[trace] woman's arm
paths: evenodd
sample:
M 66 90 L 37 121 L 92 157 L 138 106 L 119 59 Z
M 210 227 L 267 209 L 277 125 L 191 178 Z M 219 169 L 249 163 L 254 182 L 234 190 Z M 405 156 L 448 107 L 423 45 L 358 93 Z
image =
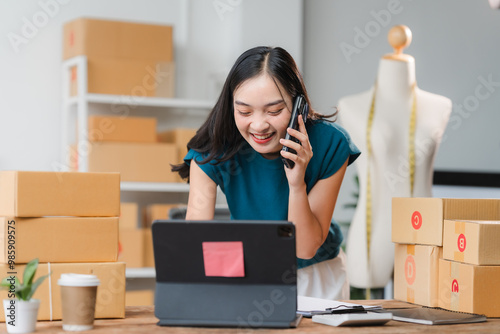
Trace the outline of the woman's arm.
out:
M 331 220 L 334 209 L 340 188 L 348 163 L 347 158 L 342 167 L 333 175 L 325 179 L 320 180 L 313 186 L 308 196 L 304 179 L 306 169 L 309 162 L 313 155 L 312 147 L 310 143 L 305 125 L 301 117 L 298 120 L 300 131 L 288 128 L 289 134 L 300 140 L 300 144 L 282 139 L 280 143 L 295 150 L 296 154 L 281 151 L 282 156 L 291 159 L 295 162 L 295 167 L 291 169 L 285 168 L 290 190 L 289 200 L 288 219 L 295 224 L 296 230 L 297 256 L 304 259 L 309 259 L 313 257 L 326 238 L 331 224 Z
M 217 185 L 198 165 L 193 158 L 190 167 L 190 186 L 187 211 L 186 216 L 186 220 L 210 220 L 214 218 L 215 206 L 217 191 Z
M 324 242 L 327 236 L 336 202 L 340 188 L 347 166 L 347 159 L 342 167 L 336 173 L 329 177 L 318 181 L 307 195 L 305 182 L 302 187 L 290 188 L 288 219 L 294 223 L 296 228 L 297 255 L 299 258 L 308 259 L 313 257 L 319 248 Z

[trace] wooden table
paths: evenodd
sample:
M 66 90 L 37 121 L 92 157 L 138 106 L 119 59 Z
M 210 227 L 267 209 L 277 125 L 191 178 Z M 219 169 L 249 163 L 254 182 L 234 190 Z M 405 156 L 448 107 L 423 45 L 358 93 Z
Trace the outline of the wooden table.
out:
M 448 325 L 431 326 L 408 323 L 397 321 L 391 321 L 382 326 L 348 327 L 335 327 L 314 323 L 308 318 L 303 319 L 297 328 L 291 329 L 257 329 L 235 328 L 205 328 L 183 327 L 161 327 L 156 325 L 158 320 L 154 317 L 154 311 L 152 306 L 126 307 L 126 319 L 104 319 L 95 321 L 95 326 L 93 330 L 78 333 L 118 333 L 122 334 L 133 333 L 145 333 L 149 334 L 160 333 L 189 334 L 196 333 L 255 333 L 259 334 L 270 333 L 313 333 L 317 334 L 328 333 L 399 333 L 455 333 L 473 333 L 477 334 L 490 333 L 500 333 L 500 319 L 490 319 L 486 322 L 470 324 Z M 36 333 L 71 333 L 62 330 L 62 321 L 38 321 Z M 364 301 L 354 300 L 349 302 L 367 305 L 381 305 L 385 308 L 396 308 L 419 307 L 406 303 L 389 300 L 380 300 Z M 6 333 L 5 324 L 0 324 L 1 333 Z

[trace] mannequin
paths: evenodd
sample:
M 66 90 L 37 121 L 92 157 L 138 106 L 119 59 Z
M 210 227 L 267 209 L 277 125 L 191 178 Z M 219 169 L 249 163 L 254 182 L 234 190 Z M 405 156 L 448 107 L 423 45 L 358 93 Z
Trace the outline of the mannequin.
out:
M 375 85 L 370 90 L 341 98 L 338 105 L 340 121 L 349 133 L 362 153 L 356 162 L 360 184 L 358 204 L 349 230 L 346 248 L 348 258 L 347 269 L 351 286 L 359 288 L 384 288 L 389 282 L 393 274 L 394 246 L 391 240 L 392 197 L 431 197 L 434 158 L 451 113 L 452 103 L 448 98 L 423 91 L 416 86 L 415 61 L 413 57 L 402 52 L 411 42 L 411 32 L 407 26 L 395 26 L 389 31 L 388 40 L 394 49 L 394 53 L 385 55 L 380 61 Z M 367 189 L 371 189 L 371 198 L 367 196 Z M 370 111 L 373 116 L 369 122 Z

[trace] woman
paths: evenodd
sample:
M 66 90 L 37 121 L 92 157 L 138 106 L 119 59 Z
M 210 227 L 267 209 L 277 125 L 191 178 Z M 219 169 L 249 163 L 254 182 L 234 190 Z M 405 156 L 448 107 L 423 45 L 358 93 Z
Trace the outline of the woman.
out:
M 310 109 L 306 123 L 298 116 L 299 131 L 288 128 L 294 98 L 301 94 L 309 101 L 303 81 L 293 58 L 283 48 L 257 47 L 245 52 L 239 57 L 229 73 L 219 98 L 208 118 L 188 144 L 189 151 L 181 165 L 174 166 L 173 170 L 179 172 L 182 178 L 189 178 L 190 188 L 186 220 L 209 220 L 214 218 L 217 185 L 225 193 L 232 219 L 277 220 L 287 220 L 293 222 L 296 228 L 296 245 L 298 261 L 298 295 L 330 299 L 349 299 L 349 288 L 345 271 L 345 254 L 338 248 L 343 238 L 337 225 L 332 222 L 333 212 L 346 167 L 358 157 L 359 151 L 342 128 L 324 119 L 334 115 L 324 116 Z M 292 160 L 296 165 L 292 168 L 285 167 L 280 157 Z M 284 139 L 287 132 L 300 143 Z M 282 151 L 283 145 L 293 149 L 296 153 Z

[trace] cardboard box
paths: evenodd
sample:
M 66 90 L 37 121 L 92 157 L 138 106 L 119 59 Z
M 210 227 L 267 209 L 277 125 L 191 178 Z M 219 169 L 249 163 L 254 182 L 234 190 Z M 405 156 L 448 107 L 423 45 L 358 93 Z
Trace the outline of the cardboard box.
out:
M 145 59 L 167 61 L 174 61 L 173 42 L 173 26 L 146 24 L 131 22 L 83 18 L 78 19 L 65 23 L 63 30 L 63 60 L 80 55 L 86 55 L 89 59 L 96 58 L 114 58 Z
M 121 211 L 119 219 L 119 226 L 120 230 L 135 230 L 139 228 L 138 217 L 138 204 L 130 202 L 121 202 Z
M 161 62 L 149 60 L 145 60 L 104 58 L 93 58 L 88 60 L 87 79 L 87 92 L 95 94 L 105 94 L 146 97 L 160 97 L 171 98 L 175 97 L 175 62 Z M 71 72 L 69 92 L 70 96 L 74 96 L 79 93 L 78 84 L 78 76 L 75 68 L 71 68 Z M 134 104 L 134 100 L 117 97 L 117 103 Z
M 187 147 L 188 142 L 193 138 L 196 133 L 197 129 L 181 128 L 178 128 L 158 133 L 157 137 L 159 142 L 172 143 L 176 144 L 179 151 L 179 155 L 177 163 L 183 162 L 183 159 L 188 152 Z
M 152 290 L 132 290 L 130 291 L 126 291 L 126 306 L 147 306 L 154 305 L 154 291 Z
M 174 164 L 177 156 L 177 148 L 172 144 L 157 143 L 153 144 L 139 143 L 123 143 L 101 142 L 94 142 L 89 145 L 88 158 L 88 170 L 92 172 L 119 172 L 121 176 L 121 181 L 146 182 L 177 182 L 177 173 L 170 172 L 171 164 Z M 73 166 L 78 169 L 78 161 Z
M 95 314 L 95 318 L 125 318 L 125 264 L 120 262 L 107 262 L 105 263 L 40 263 L 35 276 L 35 280 L 39 277 L 46 275 L 50 272 L 50 276 L 43 281 L 34 294 L 33 298 L 42 300 L 41 301 L 37 320 L 60 320 L 62 316 L 60 287 L 56 284 L 62 273 L 94 274 L 100 279 L 100 284 L 97 291 L 97 296 Z M 2 264 L 0 267 L 0 277 L 6 277 L 8 272 L 12 272 L 8 265 Z M 25 265 L 16 265 L 15 270 L 18 274 L 16 275 L 22 282 L 22 276 Z M 8 298 L 8 290 L 0 290 L 0 298 L 4 299 Z M 0 312 L 0 321 L 5 321 L 4 312 Z
M 146 228 L 144 236 L 145 236 L 144 241 L 144 259 L 143 261 L 144 267 L 155 267 L 154 252 L 153 247 L 152 232 L 151 228 Z
M 463 221 L 445 220 L 444 225 L 443 246 L 444 258 L 450 260 L 479 265 L 500 265 L 500 221 Z
M 419 244 L 443 246 L 443 223 L 445 219 L 468 220 L 495 220 L 500 219 L 500 200 L 494 199 L 452 199 L 430 198 L 393 198 L 392 203 L 392 241 L 396 243 L 409 244 Z
M 127 142 L 148 143 L 152 143 L 156 142 L 156 137 L 157 119 L 153 117 L 132 117 L 128 116 L 124 117 L 118 116 L 89 116 L 88 121 L 88 137 L 89 141 L 108 141 Z
M 144 209 L 143 215 L 144 219 L 143 226 L 147 228 L 151 227 L 153 220 L 168 219 L 169 217 L 169 212 L 171 209 L 186 205 L 187 204 L 182 204 L 153 204 L 147 205 Z
M 395 299 L 430 307 L 438 307 L 439 285 L 438 275 L 439 271 L 439 259 L 442 258 L 442 247 L 423 245 L 411 245 L 395 244 L 394 279 L 394 297 Z
M 144 266 L 144 230 L 140 229 L 134 230 L 120 230 L 119 235 L 120 243 L 119 258 L 118 256 L 119 261 L 125 262 L 128 269 L 129 268 L 139 268 Z
M 56 216 L 91 216 L 118 217 L 120 208 L 120 175 L 116 173 L 92 173 L 70 172 L 40 172 L 18 171 L 0 171 L 0 216 L 27 217 Z
M 9 259 L 13 260 L 15 264 L 27 263 L 37 257 L 40 262 L 109 262 L 117 261 L 118 253 L 118 218 L 112 217 L 54 217 L 32 218 L 0 217 L 0 263 L 9 263 Z
M 467 264 L 441 259 L 439 263 L 439 277 L 440 282 L 439 289 L 439 307 L 449 310 L 470 313 L 483 314 L 489 317 L 500 317 L 500 291 L 499 287 L 500 279 L 500 266 L 479 266 Z

